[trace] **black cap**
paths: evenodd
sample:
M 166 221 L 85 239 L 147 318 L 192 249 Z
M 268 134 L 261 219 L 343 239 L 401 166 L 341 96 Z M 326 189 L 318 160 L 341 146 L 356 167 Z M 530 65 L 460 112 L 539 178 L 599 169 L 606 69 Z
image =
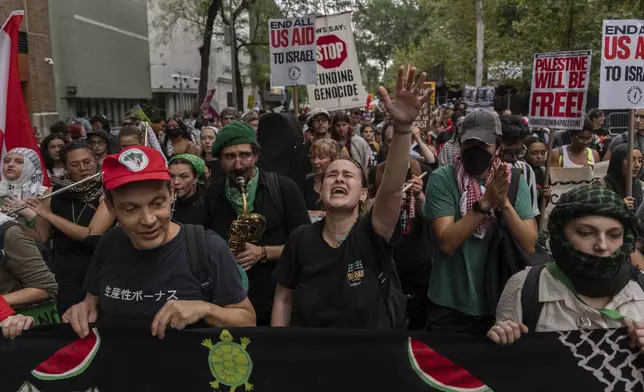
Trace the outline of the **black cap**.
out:
M 498 138 L 502 136 L 502 128 L 500 120 L 496 113 L 477 109 L 469 113 L 462 119 L 460 137 L 460 143 L 463 143 L 468 140 L 472 139 L 479 140 L 489 145 L 494 144 Z

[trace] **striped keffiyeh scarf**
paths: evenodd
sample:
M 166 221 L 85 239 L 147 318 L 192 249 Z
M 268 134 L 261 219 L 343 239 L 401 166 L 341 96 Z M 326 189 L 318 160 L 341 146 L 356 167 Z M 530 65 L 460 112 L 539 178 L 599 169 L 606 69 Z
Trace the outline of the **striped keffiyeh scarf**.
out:
M 453 163 L 458 186 L 461 193 L 460 206 L 460 212 L 462 217 L 472 209 L 475 202 L 481 199 L 485 191 L 485 186 L 479 185 L 479 180 L 466 172 L 464 168 L 460 154 L 454 157 Z M 496 219 L 495 215 L 492 214 L 484 218 L 473 233 L 474 237 L 481 239 L 485 237 L 487 230 Z M 508 182 L 511 180 L 511 167 L 507 164 L 503 163 L 498 157 L 494 157 L 492 163 L 492 167 L 497 168 L 501 167 L 505 168 Z M 483 179 L 486 184 L 492 175 L 492 170 L 489 170 Z

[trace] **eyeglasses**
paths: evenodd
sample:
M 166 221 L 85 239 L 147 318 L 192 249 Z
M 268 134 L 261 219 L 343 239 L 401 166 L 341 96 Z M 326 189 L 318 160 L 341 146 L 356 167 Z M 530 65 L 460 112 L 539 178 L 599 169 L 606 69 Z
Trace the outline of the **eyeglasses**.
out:
M 520 147 L 522 148 L 516 149 L 504 149 L 502 150 L 503 160 L 510 160 L 514 158 L 519 159 L 520 159 L 524 158 L 528 150 L 525 146 Z

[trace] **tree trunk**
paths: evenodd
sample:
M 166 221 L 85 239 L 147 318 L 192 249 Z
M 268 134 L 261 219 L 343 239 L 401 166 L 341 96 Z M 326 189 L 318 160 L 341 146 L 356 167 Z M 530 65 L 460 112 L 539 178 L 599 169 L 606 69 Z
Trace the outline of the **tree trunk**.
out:
M 483 75 L 484 47 L 484 39 L 485 27 L 483 15 L 483 0 L 476 0 L 476 87 L 481 87 L 483 80 Z
M 570 0 L 569 3 L 569 14 L 567 30 L 566 37 L 566 49 L 568 50 L 572 50 L 574 42 L 573 40 L 574 30 L 574 12 L 575 14 L 574 5 L 574 0 Z
M 200 71 L 200 79 L 198 89 L 198 99 L 195 105 L 197 106 L 196 111 L 200 111 L 199 109 L 201 106 L 207 95 L 209 76 L 210 56 L 214 22 L 220 7 L 221 0 L 212 0 L 208 9 L 207 19 L 204 32 L 203 43 L 199 50 L 201 58 Z
M 240 66 L 239 57 L 239 47 L 235 47 L 235 62 L 233 68 L 234 74 L 233 83 L 235 83 L 236 95 L 236 100 L 235 104 L 237 105 L 237 109 L 242 112 L 245 112 L 244 95 L 243 83 L 242 82 Z

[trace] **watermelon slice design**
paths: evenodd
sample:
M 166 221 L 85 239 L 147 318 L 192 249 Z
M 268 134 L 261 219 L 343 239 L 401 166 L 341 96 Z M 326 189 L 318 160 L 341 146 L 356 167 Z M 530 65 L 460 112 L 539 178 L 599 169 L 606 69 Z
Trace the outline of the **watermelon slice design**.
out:
M 57 351 L 45 361 L 40 364 L 31 372 L 34 377 L 41 380 L 60 380 L 74 377 L 82 373 L 88 368 L 99 349 L 101 341 L 99 333 L 97 329 L 93 328 L 85 339 L 78 339 Z
M 439 354 L 421 341 L 409 338 L 408 349 L 411 366 L 420 377 L 429 385 L 438 390 L 445 392 L 492 392 L 492 390 L 475 377 L 470 374 L 467 370 L 452 362 Z

